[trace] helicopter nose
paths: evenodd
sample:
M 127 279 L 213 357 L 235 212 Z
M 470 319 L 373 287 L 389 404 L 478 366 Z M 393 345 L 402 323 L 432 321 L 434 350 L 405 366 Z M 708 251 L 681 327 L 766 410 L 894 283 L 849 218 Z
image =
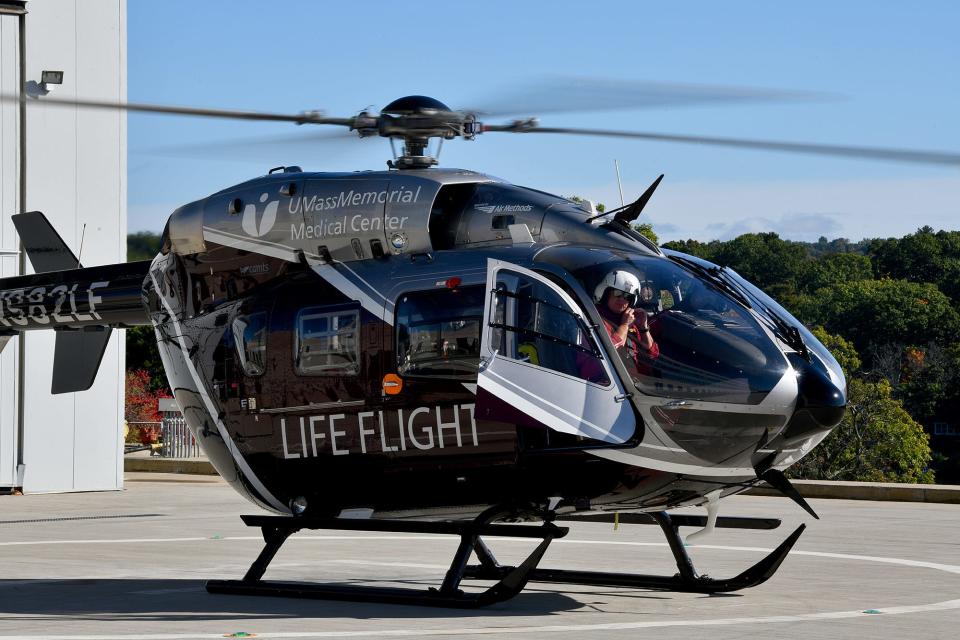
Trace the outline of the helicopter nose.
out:
M 795 442 L 807 439 L 819 433 L 828 432 L 838 425 L 842 419 L 846 408 L 846 390 L 837 386 L 825 368 L 817 361 L 808 361 L 797 354 L 790 354 L 789 358 L 797 374 L 798 384 L 798 399 L 794 414 L 784 429 L 783 436 L 787 442 Z

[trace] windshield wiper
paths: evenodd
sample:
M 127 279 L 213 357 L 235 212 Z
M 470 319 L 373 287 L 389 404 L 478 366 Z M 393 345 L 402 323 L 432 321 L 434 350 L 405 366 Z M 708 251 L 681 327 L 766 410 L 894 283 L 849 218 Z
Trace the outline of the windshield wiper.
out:
M 755 305 L 763 318 L 771 324 L 773 329 L 785 344 L 796 351 L 800 356 L 809 361 L 810 357 L 807 347 L 798 328 L 786 321 L 776 312 L 754 296 L 737 281 L 725 272 L 725 268 L 713 267 L 706 267 L 690 259 L 679 256 L 671 255 L 669 258 L 708 280 L 712 284 L 732 297 L 748 309 L 754 309 Z
M 764 318 L 768 320 L 784 343 L 795 350 L 800 356 L 809 361 L 810 357 L 808 349 L 798 328 L 784 319 L 781 315 L 750 293 L 748 289 L 744 288 L 741 283 L 727 273 L 725 268 L 717 269 L 717 277 L 721 278 L 731 286 L 736 286 L 738 290 L 755 302 Z
M 732 285 L 727 279 L 723 277 L 721 269 L 716 267 L 706 267 L 690 259 L 670 254 L 669 259 L 683 266 L 698 275 L 704 278 L 712 285 L 726 293 L 743 306 L 748 309 L 752 309 L 752 305 L 749 298 L 745 295 L 740 288 Z

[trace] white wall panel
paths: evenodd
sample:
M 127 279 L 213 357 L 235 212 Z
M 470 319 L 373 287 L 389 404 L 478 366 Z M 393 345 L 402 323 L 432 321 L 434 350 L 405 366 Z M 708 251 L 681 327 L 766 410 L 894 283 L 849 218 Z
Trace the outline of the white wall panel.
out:
M 84 161 L 77 164 L 77 210 L 79 227 L 86 225 L 83 243 L 83 260 L 91 256 L 90 265 L 125 261 L 126 217 L 125 187 L 126 181 L 126 138 L 120 135 L 127 118 L 121 113 L 95 110 L 77 111 L 77 148 Z M 115 464 L 74 464 L 74 486 L 102 488 L 117 486 L 118 468 L 122 483 L 122 435 L 120 426 L 123 418 L 123 366 L 122 332 L 114 332 L 94 385 L 88 392 L 75 394 L 78 426 L 75 432 L 75 456 L 77 460 L 107 459 L 112 454 Z M 76 5 L 77 60 L 77 94 L 119 101 L 126 99 L 124 62 L 118 54 L 125 46 L 125 18 L 122 23 L 118 3 L 98 3 L 82 2 Z M 110 415 L 113 423 L 91 428 L 82 416 Z
M 25 334 L 23 340 L 26 364 L 24 384 L 24 490 L 31 492 L 64 491 L 73 489 L 75 432 L 77 424 L 74 394 L 50 395 L 55 336 L 50 331 L 33 331 Z M 26 209 L 42 211 L 75 253 L 77 249 L 76 168 L 78 164 L 76 136 L 76 109 L 48 108 L 32 104 L 27 109 L 26 139 L 27 143 L 27 178 Z M 52 93 L 60 97 L 76 96 L 76 7 L 74 2 L 31 2 L 28 8 L 26 45 L 26 80 L 39 81 L 43 69 L 64 71 L 63 84 L 52 88 Z M 27 272 L 34 273 L 28 261 Z
M 19 257 L 5 252 L 17 251 L 19 243 L 10 216 L 19 211 L 19 106 L 13 103 L 3 102 L 0 106 L 0 278 L 15 276 L 19 271 Z M 8 487 L 17 485 L 16 469 L 17 465 L 17 401 L 18 379 L 17 366 L 19 347 L 19 338 L 13 338 L 0 355 L 0 487 Z M 4 15 L 0 17 L 0 93 L 16 93 L 19 89 L 19 20 L 18 16 Z
M 27 117 L 27 209 L 41 209 L 76 254 L 83 238 L 81 261 L 88 266 L 125 260 L 126 210 L 126 115 L 118 113 L 32 106 Z M 122 487 L 123 353 L 121 331 L 112 337 L 93 388 L 83 393 L 50 395 L 54 338 L 52 332 L 31 332 L 24 343 L 27 366 L 25 377 L 24 491 L 34 492 L 109 489 Z M 125 48 L 126 44 L 125 6 L 123 1 L 36 1 L 28 3 L 27 34 L 27 79 L 39 80 L 42 69 L 64 70 L 64 85 L 53 87 L 52 94 L 61 97 L 81 97 L 126 100 Z

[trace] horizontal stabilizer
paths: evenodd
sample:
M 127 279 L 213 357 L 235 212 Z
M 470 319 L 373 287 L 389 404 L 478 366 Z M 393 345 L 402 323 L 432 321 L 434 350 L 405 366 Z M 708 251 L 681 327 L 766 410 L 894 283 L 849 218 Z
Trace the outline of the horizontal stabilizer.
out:
M 80 330 L 57 330 L 56 335 L 53 374 L 51 392 L 55 394 L 84 391 L 92 386 L 113 330 L 108 327 L 88 327 Z
M 11 216 L 14 224 L 33 267 L 37 273 L 75 269 L 80 268 L 79 261 L 47 219 L 39 210 Z

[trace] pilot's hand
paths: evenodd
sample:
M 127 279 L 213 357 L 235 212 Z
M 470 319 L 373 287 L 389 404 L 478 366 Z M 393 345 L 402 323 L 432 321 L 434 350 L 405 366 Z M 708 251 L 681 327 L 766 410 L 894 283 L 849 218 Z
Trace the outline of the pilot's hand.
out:
M 621 316 L 621 325 L 632 325 L 635 320 L 635 309 L 631 308 L 627 308 Z
M 638 309 L 636 315 L 635 323 L 639 329 L 649 329 L 649 316 L 647 312 L 642 309 Z

